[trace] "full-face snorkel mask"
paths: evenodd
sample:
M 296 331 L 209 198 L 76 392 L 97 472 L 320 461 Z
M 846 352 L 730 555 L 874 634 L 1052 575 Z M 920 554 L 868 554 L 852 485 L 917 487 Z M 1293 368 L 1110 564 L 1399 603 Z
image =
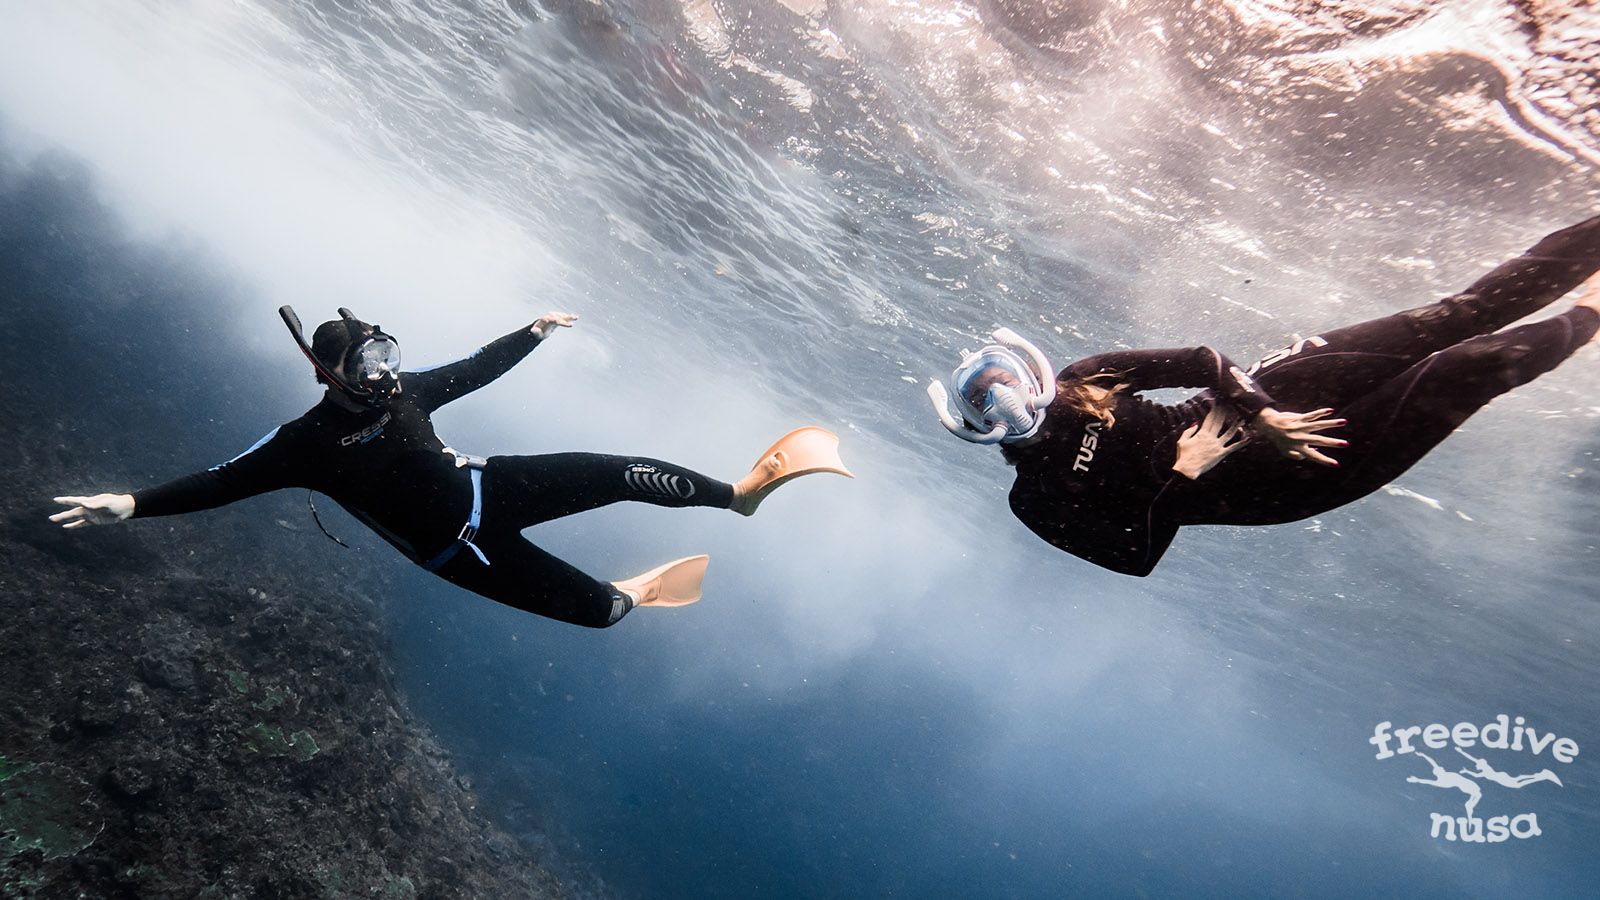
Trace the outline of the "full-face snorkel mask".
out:
M 1047 408 L 1055 398 L 1056 388 L 1053 371 L 1044 355 L 1033 345 L 1008 328 L 1001 328 L 991 334 L 995 343 L 964 355 L 961 363 L 949 377 L 949 388 L 936 379 L 929 384 L 928 393 L 941 422 L 953 434 L 971 442 L 983 444 L 1010 443 L 1034 437 L 1042 426 Z M 987 387 L 980 404 L 969 397 L 969 387 L 982 375 L 999 376 L 1003 373 L 1016 383 L 1009 385 L 998 379 Z M 950 412 L 952 392 L 960 421 Z
M 346 328 L 347 345 L 342 360 L 344 372 L 355 379 L 354 383 L 341 376 L 316 355 L 311 345 L 305 338 L 300 320 L 290 305 L 280 307 L 279 312 L 303 353 L 326 382 L 355 401 L 371 406 L 378 406 L 399 393 L 400 351 L 396 339 L 382 331 L 381 326 L 365 324 L 346 308 L 339 308 L 340 323 Z

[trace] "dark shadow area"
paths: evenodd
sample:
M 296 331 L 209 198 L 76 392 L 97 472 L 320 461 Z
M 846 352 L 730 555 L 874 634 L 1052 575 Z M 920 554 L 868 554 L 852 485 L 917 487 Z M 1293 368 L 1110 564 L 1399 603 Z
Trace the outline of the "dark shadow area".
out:
M 260 432 L 313 398 L 287 344 L 281 369 L 267 374 L 227 336 L 242 316 L 272 327 L 270 303 L 235 286 L 199 247 L 136 240 L 97 199 L 92 176 L 71 160 L 46 156 L 23 165 L 0 157 L 0 417 L 6 424 L 0 489 L 0 642 L 7 662 L 0 683 L 0 895 L 7 897 L 433 897 L 594 896 L 604 891 L 592 877 L 556 877 L 477 810 L 478 797 L 397 688 L 384 629 L 391 583 L 370 553 L 343 551 L 314 531 L 300 498 L 284 494 L 188 517 L 66 532 L 47 521 L 53 494 L 129 489 L 200 468 L 235 454 Z

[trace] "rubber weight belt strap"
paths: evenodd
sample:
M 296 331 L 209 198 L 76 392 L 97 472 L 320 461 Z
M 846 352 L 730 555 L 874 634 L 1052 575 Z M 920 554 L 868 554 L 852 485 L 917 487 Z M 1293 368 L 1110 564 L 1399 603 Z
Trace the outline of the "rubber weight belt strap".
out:
M 422 564 L 423 568 L 431 572 L 436 571 L 457 555 L 463 547 L 469 548 L 485 566 L 490 564 L 486 556 L 480 548 L 473 543 L 481 521 L 482 503 L 483 496 L 482 483 L 483 468 L 471 467 L 469 471 L 473 493 L 473 501 L 469 519 L 454 542 L 434 558 Z

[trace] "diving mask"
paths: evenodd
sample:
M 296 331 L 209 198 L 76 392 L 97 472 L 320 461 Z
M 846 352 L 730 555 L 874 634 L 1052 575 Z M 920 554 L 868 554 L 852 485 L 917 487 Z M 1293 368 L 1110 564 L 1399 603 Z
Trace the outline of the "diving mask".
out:
M 319 344 L 326 340 L 335 345 L 348 344 L 341 358 L 331 346 L 320 353 L 306 340 L 299 318 L 288 305 L 280 308 L 279 313 L 302 351 L 324 382 L 354 400 L 369 406 L 381 405 L 400 391 L 399 375 L 400 357 L 398 342 L 378 326 L 365 324 L 346 308 L 338 309 L 340 319 L 319 328 L 316 340 Z M 323 332 L 331 328 L 325 339 Z
M 930 382 L 928 393 L 942 424 L 954 434 L 966 440 L 981 444 L 1010 443 L 1025 440 L 1036 435 L 1043 423 L 1047 408 L 1055 396 L 1055 380 L 1048 361 L 1037 348 L 1008 328 L 1001 328 L 991 334 L 995 343 L 966 355 L 948 379 L 949 388 L 937 380 Z M 951 392 L 960 420 L 951 414 Z

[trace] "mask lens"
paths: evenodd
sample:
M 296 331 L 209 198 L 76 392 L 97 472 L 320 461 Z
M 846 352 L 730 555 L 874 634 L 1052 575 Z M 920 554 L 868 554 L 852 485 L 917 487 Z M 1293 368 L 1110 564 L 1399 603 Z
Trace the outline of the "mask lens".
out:
M 991 425 L 1004 422 L 1004 418 L 999 411 L 1000 402 L 1006 388 L 1003 384 L 996 383 L 990 386 L 986 392 L 980 408 L 986 423 Z
M 971 404 L 975 411 L 985 412 L 993 402 L 996 389 L 1022 384 L 1013 367 L 1006 365 L 1000 360 L 989 359 L 984 361 L 983 365 L 974 368 L 958 381 L 957 391 Z
M 391 340 L 380 338 L 368 341 L 359 349 L 356 364 L 358 377 L 364 382 L 377 380 L 398 374 L 400 366 L 400 353 L 398 345 Z

